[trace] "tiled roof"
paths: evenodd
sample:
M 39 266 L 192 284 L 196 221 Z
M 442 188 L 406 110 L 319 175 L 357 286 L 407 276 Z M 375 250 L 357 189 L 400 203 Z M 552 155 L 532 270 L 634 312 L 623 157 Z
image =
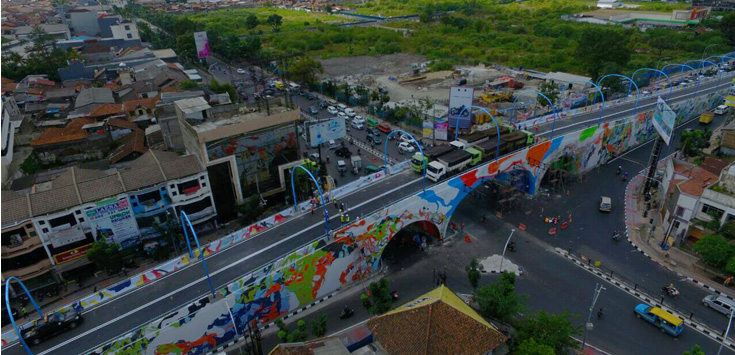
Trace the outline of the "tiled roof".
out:
M 730 163 L 726 161 L 711 157 L 706 157 L 700 167 L 713 174 L 719 176 L 720 174 Z
M 113 103 L 115 102 L 111 89 L 107 88 L 86 88 L 88 89 L 81 90 L 76 99 L 75 106 L 77 108 L 85 106 L 92 104 L 96 104 Z
M 139 158 L 132 162 L 129 169 L 119 170 L 102 170 L 82 169 L 74 167 L 67 170 L 51 182 L 50 189 L 43 191 L 37 191 L 33 189 L 31 193 L 22 195 L 9 191 L 2 191 L 1 215 L 3 224 L 12 223 L 36 216 L 68 209 L 83 203 L 93 202 L 116 196 L 127 191 L 133 191 L 143 188 L 156 185 L 175 178 L 198 174 L 205 170 L 194 155 L 180 156 L 175 153 L 149 150 Z M 139 149 L 142 144 L 138 142 L 136 138 L 129 138 L 136 141 L 133 149 Z M 164 177 L 164 170 L 168 171 L 171 177 Z M 144 138 L 144 131 L 139 129 L 140 135 Z M 29 213 L 28 198 L 31 206 Z M 136 136 L 132 133 L 129 137 Z
M 46 92 L 46 98 L 48 99 L 59 98 L 72 97 L 77 95 L 76 90 L 73 88 L 60 88 L 62 89 L 51 90 Z
M 141 129 L 135 129 L 134 131 L 121 139 L 121 144 L 111 155 L 109 159 L 112 164 L 116 163 L 133 153 L 145 154 L 149 149 L 145 146 L 145 131 Z
M 701 196 L 704 190 L 710 185 L 714 183 L 718 180 L 718 176 L 698 166 L 674 163 L 674 168 L 679 174 L 684 175 L 685 180 L 677 185 L 682 192 L 691 196 Z
M 133 123 L 126 120 L 115 118 L 111 118 L 107 119 L 106 124 L 111 127 L 124 128 L 130 129 L 133 130 L 137 129 L 137 126 Z
M 38 147 L 46 145 L 68 142 L 84 139 L 87 137 L 86 132 L 81 128 L 86 124 L 94 123 L 94 119 L 82 118 L 73 119 L 65 128 L 58 128 L 52 127 L 43 132 L 39 138 L 31 141 L 31 147 Z
M 98 43 L 94 43 L 87 45 L 82 52 L 84 54 L 91 54 L 106 53 L 110 53 L 110 46 L 108 46 Z
M 89 113 L 89 117 L 100 117 L 116 115 L 121 115 L 124 113 L 121 104 L 113 103 L 108 103 L 106 104 L 101 104 L 93 108 Z
M 160 98 L 159 96 L 155 96 L 157 97 L 125 101 L 123 104 L 125 112 L 129 112 L 134 111 L 137 107 L 141 106 L 146 108 L 150 110 L 154 109 Z
M 370 319 L 367 324 L 374 338 L 380 342 L 387 352 L 393 355 L 413 354 L 485 354 L 496 348 L 508 339 L 488 323 L 446 287 L 440 287 L 384 315 Z

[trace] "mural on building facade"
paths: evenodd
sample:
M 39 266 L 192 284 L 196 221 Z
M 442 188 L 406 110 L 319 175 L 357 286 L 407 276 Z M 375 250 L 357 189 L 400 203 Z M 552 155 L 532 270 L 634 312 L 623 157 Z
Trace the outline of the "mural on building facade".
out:
M 281 164 L 297 159 L 296 152 L 298 145 L 294 126 L 288 125 L 283 127 L 253 135 L 241 135 L 207 144 L 207 158 L 211 161 L 233 155 L 235 156 L 239 174 L 241 178 L 243 186 L 264 182 L 271 179 L 271 174 L 270 164 L 281 154 L 288 154 L 277 162 Z M 256 173 L 258 176 L 256 182 Z
M 331 240 L 321 239 L 313 242 L 263 268 L 236 281 L 218 291 L 217 301 L 201 300 L 166 316 L 118 339 L 114 343 L 96 350 L 93 354 L 205 354 L 230 341 L 254 319 L 264 325 L 303 306 L 339 290 L 342 285 L 357 280 L 378 269 L 382 252 L 394 234 L 416 221 L 430 221 L 442 231 L 446 230 L 451 215 L 465 196 L 488 178 L 513 171 L 524 171 L 529 177 L 530 189 L 536 188 L 550 163 L 564 155 L 572 157 L 578 170 L 586 171 L 656 136 L 649 119 L 652 112 L 642 112 L 634 117 L 575 132 L 535 145 L 479 167 L 455 177 L 426 191 L 399 201 L 336 231 Z M 678 112 L 677 123 L 682 122 L 719 103 L 721 96 L 709 95 L 676 104 L 672 107 Z M 207 311 L 191 313 L 203 309 Z

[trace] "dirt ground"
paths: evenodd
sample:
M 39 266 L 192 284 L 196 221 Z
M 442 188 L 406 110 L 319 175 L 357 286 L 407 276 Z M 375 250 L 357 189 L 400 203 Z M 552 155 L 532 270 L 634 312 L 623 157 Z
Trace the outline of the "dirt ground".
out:
M 323 77 L 359 76 L 364 75 L 376 75 L 387 74 L 396 75 L 410 71 L 412 63 L 421 63 L 428 60 L 423 56 L 399 53 L 399 54 L 368 56 L 344 57 L 321 60 L 325 70 Z

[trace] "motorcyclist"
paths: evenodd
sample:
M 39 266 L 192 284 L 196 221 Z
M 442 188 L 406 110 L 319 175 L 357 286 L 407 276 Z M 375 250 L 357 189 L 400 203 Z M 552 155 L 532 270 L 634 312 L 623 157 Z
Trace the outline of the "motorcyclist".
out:
M 603 315 L 603 310 L 604 312 L 603 308 L 600 308 L 597 313 L 598 320 L 599 319 L 601 319 Z
M 508 244 L 508 249 L 511 251 L 515 251 L 515 243 L 516 242 L 512 241 Z
M 625 181 L 628 179 L 628 173 L 627 172 L 623 173 L 623 175 L 622 180 Z
M 617 172 L 616 175 L 620 175 L 622 172 L 622 166 L 618 166 Z

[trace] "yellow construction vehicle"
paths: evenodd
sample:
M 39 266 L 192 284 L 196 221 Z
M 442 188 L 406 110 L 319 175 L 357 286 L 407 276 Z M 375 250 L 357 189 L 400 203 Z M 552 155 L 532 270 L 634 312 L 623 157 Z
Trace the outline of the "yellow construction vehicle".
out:
M 514 97 L 512 90 L 501 90 L 497 91 L 492 91 L 485 93 L 480 96 L 480 99 L 484 101 L 489 104 L 496 102 L 504 102 L 502 101 L 508 102 L 512 101 Z

